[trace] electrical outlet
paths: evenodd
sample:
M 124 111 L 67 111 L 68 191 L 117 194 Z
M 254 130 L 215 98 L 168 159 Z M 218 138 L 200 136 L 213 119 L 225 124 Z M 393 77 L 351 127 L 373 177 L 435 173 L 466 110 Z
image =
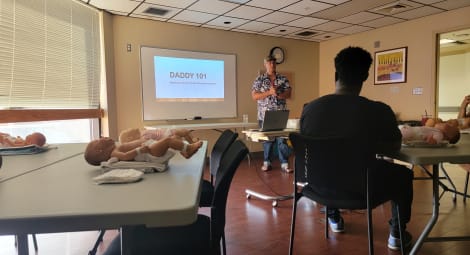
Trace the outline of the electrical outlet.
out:
M 423 88 L 421 87 L 416 87 L 412 89 L 412 94 L 415 95 L 422 95 L 423 93 Z

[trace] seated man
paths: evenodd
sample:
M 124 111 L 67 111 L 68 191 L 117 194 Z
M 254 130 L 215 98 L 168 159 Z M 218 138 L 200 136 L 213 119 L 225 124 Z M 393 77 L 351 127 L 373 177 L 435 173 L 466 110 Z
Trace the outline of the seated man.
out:
M 365 139 L 375 154 L 395 153 L 401 149 L 401 134 L 397 124 L 395 114 L 389 106 L 381 102 L 371 100 L 359 95 L 363 86 L 363 82 L 367 80 L 372 60 L 370 53 L 359 47 L 349 47 L 340 51 L 335 58 L 335 93 L 317 98 L 304 107 L 300 121 L 301 125 L 300 133 L 307 136 L 324 137 L 338 136 L 343 137 L 353 137 Z M 411 217 L 411 207 L 413 196 L 413 172 L 406 167 L 376 158 L 371 164 L 371 182 L 374 192 L 373 196 L 390 199 L 392 203 L 391 212 L 392 216 L 389 221 L 390 231 L 388 242 L 388 247 L 393 250 L 400 250 L 400 239 L 398 221 L 398 213 L 395 204 L 399 205 L 400 220 L 405 228 Z M 328 223 L 334 232 L 341 232 L 345 230 L 344 221 L 340 214 L 339 208 L 328 208 Z M 357 175 L 348 169 L 343 169 L 342 176 L 337 177 L 347 179 Z M 405 231 L 403 243 L 408 247 L 411 243 L 411 235 Z

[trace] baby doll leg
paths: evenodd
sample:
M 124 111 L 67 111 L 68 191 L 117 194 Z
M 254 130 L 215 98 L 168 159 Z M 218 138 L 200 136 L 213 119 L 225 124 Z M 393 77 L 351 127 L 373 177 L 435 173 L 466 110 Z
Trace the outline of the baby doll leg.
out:
M 159 157 L 164 155 L 169 148 L 171 148 L 180 151 L 181 154 L 186 158 L 190 158 L 202 145 L 202 141 L 199 141 L 195 143 L 189 144 L 188 143 L 177 138 L 168 137 L 154 143 L 149 146 L 151 155 Z
M 192 144 L 199 140 L 198 139 L 194 139 L 191 135 L 190 130 L 184 129 L 173 129 L 172 131 L 173 135 L 184 139 L 189 143 Z

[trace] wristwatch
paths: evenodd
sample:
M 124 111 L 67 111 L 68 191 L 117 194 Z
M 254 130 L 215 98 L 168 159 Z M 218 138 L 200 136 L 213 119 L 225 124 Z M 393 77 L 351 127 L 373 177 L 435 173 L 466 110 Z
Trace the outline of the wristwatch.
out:
M 274 57 L 276 60 L 276 64 L 280 64 L 284 62 L 285 55 L 284 51 L 281 47 L 277 46 L 275 47 L 273 47 L 270 51 L 270 55 Z

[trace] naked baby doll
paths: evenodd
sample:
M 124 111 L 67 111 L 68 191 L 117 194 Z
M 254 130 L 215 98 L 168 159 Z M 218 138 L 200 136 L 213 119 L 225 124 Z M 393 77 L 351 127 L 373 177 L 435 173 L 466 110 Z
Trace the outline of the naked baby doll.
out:
M 125 143 L 117 144 L 112 138 L 102 138 L 91 141 L 86 148 L 84 156 L 87 162 L 92 165 L 100 165 L 100 163 L 108 160 L 113 157 L 123 161 L 141 161 L 152 162 L 155 157 L 161 157 L 171 148 L 179 151 L 185 158 L 189 158 L 198 151 L 202 144 L 202 141 L 189 144 L 187 142 L 177 138 L 168 137 L 157 141 L 149 139 L 140 139 Z
M 152 139 L 157 141 L 167 137 L 173 137 L 183 139 L 187 141 L 190 145 L 196 141 L 191 135 L 189 130 L 185 129 L 173 129 L 161 128 L 150 130 L 145 129 L 141 130 L 137 128 L 130 128 L 121 132 L 119 136 L 119 142 L 124 143 L 140 139 L 142 138 L 147 139 Z
M 0 132 L 0 147 L 21 147 L 29 145 L 33 145 L 42 146 L 46 143 L 46 137 L 41 133 L 37 132 L 27 135 L 25 139 L 22 138 L 18 136 L 14 137 L 9 134 Z
M 448 123 L 442 122 L 434 125 L 434 127 L 424 126 L 415 126 L 403 125 L 399 126 L 402 136 L 402 142 L 413 141 L 423 141 L 429 144 L 437 144 L 445 140 L 452 144 L 457 143 L 460 138 L 460 133 L 459 128 L 455 126 Z

